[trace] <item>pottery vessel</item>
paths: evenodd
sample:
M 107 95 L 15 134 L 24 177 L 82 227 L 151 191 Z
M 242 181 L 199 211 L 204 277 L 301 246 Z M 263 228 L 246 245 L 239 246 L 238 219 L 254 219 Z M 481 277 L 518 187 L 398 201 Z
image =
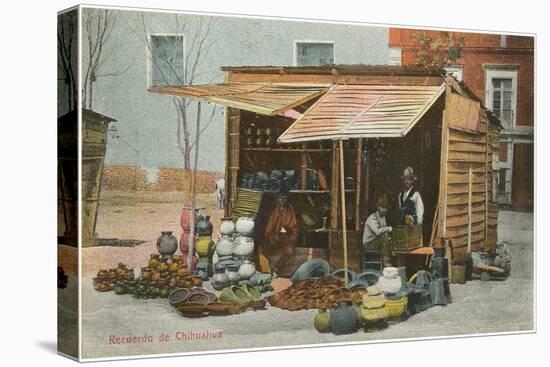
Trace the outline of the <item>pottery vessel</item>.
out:
M 190 208 L 183 208 L 182 213 L 180 219 L 180 224 L 183 230 L 186 231 L 191 231 L 191 226 L 192 214 L 190 214 L 194 211 Z M 197 224 L 199 216 L 197 208 L 195 211 L 194 224 L 195 225 Z
M 242 216 L 237 220 L 236 225 L 236 229 L 239 234 L 243 236 L 248 236 L 252 234 L 254 227 L 254 222 L 253 218 L 246 216 Z
M 210 216 L 205 216 L 199 215 L 199 218 L 196 227 L 197 234 L 200 236 L 209 236 L 212 234 L 213 230 L 213 226 L 211 222 L 210 221 Z
M 225 267 L 225 273 L 232 284 L 237 284 L 240 278 L 238 271 L 238 267 L 235 266 Z
M 352 305 L 351 301 L 341 301 L 337 303 L 337 308 L 332 311 L 330 315 L 330 330 L 336 335 L 350 334 L 356 332 L 358 328 L 358 317 L 356 309 Z
M 229 256 L 233 255 L 233 250 L 234 246 L 233 241 L 228 235 L 222 235 L 216 242 L 215 248 L 216 252 L 219 257 Z
M 230 282 L 229 278 L 226 273 L 224 268 L 217 268 L 214 270 L 214 274 L 211 279 L 211 284 L 214 289 L 219 291 L 231 285 L 231 280 Z
M 196 251 L 201 259 L 206 259 L 206 260 L 210 258 L 213 252 L 214 248 L 214 243 L 211 236 L 199 236 L 197 240 L 196 249 Z
M 254 240 L 250 237 L 244 236 L 240 236 L 236 238 L 235 239 L 234 244 L 233 253 L 238 256 L 245 256 L 245 257 L 249 256 L 253 253 L 254 249 Z
M 397 293 L 401 289 L 402 285 L 402 281 L 398 273 L 398 269 L 394 267 L 386 267 L 383 271 L 383 276 L 378 279 L 378 284 L 384 294 L 392 294 Z
M 324 309 L 320 309 L 314 318 L 314 326 L 317 331 L 323 333 L 329 332 L 330 330 L 330 313 L 328 312 Z
M 248 279 L 256 272 L 256 268 L 255 264 L 250 261 L 246 259 L 245 259 L 240 266 L 238 272 L 239 276 L 241 280 Z
M 219 231 L 221 235 L 232 235 L 235 230 L 235 225 L 231 219 L 232 218 L 223 218 L 221 221 L 219 228 Z
M 175 236 L 172 235 L 172 231 L 162 231 L 161 236 L 157 239 L 156 246 L 159 253 L 164 257 L 171 257 L 176 251 L 178 247 L 178 242 Z

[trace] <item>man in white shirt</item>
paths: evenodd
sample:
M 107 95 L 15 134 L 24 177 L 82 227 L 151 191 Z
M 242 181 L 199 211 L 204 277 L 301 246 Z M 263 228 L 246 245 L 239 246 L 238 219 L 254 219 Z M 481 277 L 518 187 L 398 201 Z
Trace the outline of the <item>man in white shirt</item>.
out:
M 424 205 L 420 193 L 413 187 L 416 180 L 413 169 L 410 167 L 406 167 L 402 177 L 404 190 L 399 194 L 398 200 L 401 217 L 401 223 L 411 225 L 422 225 L 424 212 Z
M 391 266 L 391 251 L 388 233 L 392 231 L 392 227 L 387 225 L 386 218 L 386 214 L 389 206 L 387 198 L 385 194 L 382 194 L 377 197 L 377 211 L 371 214 L 367 219 L 365 223 L 363 237 L 362 241 L 365 248 L 369 250 L 377 250 L 382 252 L 384 266 Z

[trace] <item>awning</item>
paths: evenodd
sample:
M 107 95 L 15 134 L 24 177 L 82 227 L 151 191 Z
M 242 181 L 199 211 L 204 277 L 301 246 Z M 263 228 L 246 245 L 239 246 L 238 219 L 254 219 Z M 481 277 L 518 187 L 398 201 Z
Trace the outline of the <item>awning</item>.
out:
M 404 137 L 445 90 L 445 85 L 438 86 L 398 86 L 376 85 L 335 85 L 322 97 L 315 103 L 279 137 L 278 141 L 282 143 L 290 143 L 326 139 L 337 139 L 383 137 Z
M 265 115 L 276 115 L 306 102 L 325 93 L 330 85 L 300 84 L 250 83 L 225 83 L 223 84 L 197 85 L 185 87 L 154 87 L 149 89 L 150 92 L 179 96 L 183 96 L 218 103 L 226 106 L 250 111 Z

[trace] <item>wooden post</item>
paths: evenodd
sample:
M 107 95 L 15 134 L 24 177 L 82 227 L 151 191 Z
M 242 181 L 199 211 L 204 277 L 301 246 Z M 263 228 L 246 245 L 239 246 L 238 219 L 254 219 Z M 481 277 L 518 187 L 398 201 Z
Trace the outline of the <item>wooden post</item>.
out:
M 472 168 L 471 163 L 469 167 L 468 190 L 468 227 L 467 252 L 471 254 L 471 247 L 472 227 L 472 177 L 473 173 L 472 172 Z
M 339 180 L 338 175 L 338 149 L 337 142 L 333 140 L 332 145 L 332 159 L 331 170 L 332 168 L 331 177 L 331 193 L 330 191 L 331 199 L 331 211 L 330 226 L 332 230 L 337 230 L 338 226 L 338 189 L 338 184 Z
M 348 273 L 347 271 L 348 267 L 347 244 L 347 234 L 346 211 L 346 207 L 345 188 L 344 183 L 345 183 L 344 160 L 344 147 L 343 142 L 341 139 L 339 142 L 339 150 L 340 154 L 339 158 L 340 176 L 341 200 L 341 213 L 342 219 L 343 241 L 343 245 L 344 267 L 345 271 L 344 274 L 344 278 L 345 286 L 348 287 Z
M 360 227 L 361 223 L 360 218 L 360 206 L 361 192 L 362 174 L 361 169 L 362 161 L 361 157 L 362 151 L 362 139 L 356 139 L 356 183 L 355 187 L 356 191 L 355 206 L 355 230 L 360 232 Z
M 449 114 L 448 109 L 452 108 L 450 102 L 451 88 L 447 83 L 445 94 L 445 109 L 443 113 L 441 128 L 441 147 L 440 168 L 439 191 L 438 198 L 439 214 L 438 237 L 446 237 L 446 220 L 447 198 L 447 169 L 448 151 L 449 125 L 448 118 Z
M 306 190 L 307 186 L 307 158 L 305 150 L 306 148 L 305 144 L 302 144 L 302 149 L 304 150 L 301 154 L 301 168 L 300 172 L 301 182 L 301 188 L 302 190 Z
M 363 201 L 365 205 L 365 207 L 363 213 L 364 216 L 368 216 L 369 195 L 370 187 L 370 167 L 371 167 L 368 150 L 366 152 L 365 167 L 365 179 L 363 185 Z M 364 144 L 368 149 L 367 140 L 367 139 L 366 138 Z

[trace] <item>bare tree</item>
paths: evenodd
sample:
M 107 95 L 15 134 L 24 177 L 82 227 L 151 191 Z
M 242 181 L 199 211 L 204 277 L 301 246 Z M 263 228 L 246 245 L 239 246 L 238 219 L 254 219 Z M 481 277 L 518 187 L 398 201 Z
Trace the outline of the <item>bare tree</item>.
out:
M 123 69 L 119 71 L 105 71 L 105 64 L 114 49 L 110 46 L 109 42 L 116 28 L 116 19 L 112 10 L 104 9 L 86 9 L 83 13 L 83 26 L 86 31 L 86 42 L 84 43 L 87 47 L 88 55 L 83 78 L 82 104 L 85 108 L 92 109 L 94 85 L 98 78 L 118 76 L 126 72 L 133 64 L 129 64 Z
M 181 51 L 175 47 L 163 55 L 155 55 L 153 40 L 151 36 L 154 31 L 153 27 L 147 20 L 145 14 L 141 13 L 137 17 L 133 25 L 127 24 L 129 29 L 142 40 L 146 47 L 148 60 L 152 68 L 156 71 L 159 83 L 163 85 L 171 85 L 186 86 L 190 85 L 207 74 L 213 75 L 206 82 L 211 83 L 218 75 L 215 70 L 201 71 L 203 65 L 209 52 L 217 40 L 211 38 L 211 34 L 214 18 L 210 17 L 206 20 L 200 16 L 197 21 L 192 23 L 182 21 L 180 15 L 174 14 L 171 29 L 171 35 L 155 34 L 156 39 L 162 39 L 169 45 L 172 35 L 189 35 L 185 52 L 183 65 L 179 64 L 178 57 L 175 53 Z M 190 118 L 188 114 L 189 107 L 192 101 L 186 97 L 173 96 L 171 98 L 178 117 L 177 124 L 177 132 L 178 146 L 183 158 L 183 168 L 191 171 L 191 152 L 197 143 L 200 136 L 212 122 L 216 112 L 215 106 L 209 118 L 204 126 L 198 130 L 194 141 L 191 141 L 190 128 Z M 157 82 L 152 79 L 152 83 Z
M 77 27 L 77 11 L 70 11 L 61 15 L 58 19 L 57 39 L 58 57 L 58 80 L 63 80 L 66 86 L 67 94 L 68 110 L 70 111 L 76 109 L 77 105 L 77 91 L 75 70 L 74 69 L 77 64 L 76 52 Z

